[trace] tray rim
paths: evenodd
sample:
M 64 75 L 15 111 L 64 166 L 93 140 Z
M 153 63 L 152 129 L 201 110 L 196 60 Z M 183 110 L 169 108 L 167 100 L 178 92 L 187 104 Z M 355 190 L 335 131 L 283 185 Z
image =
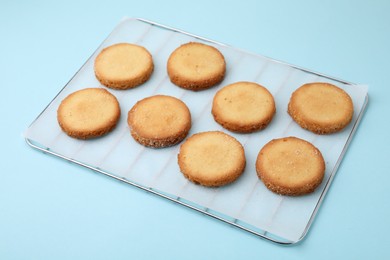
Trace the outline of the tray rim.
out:
M 362 107 L 360 111 L 339 157 L 321 193 L 307 224 L 300 237 L 296 242 L 273 234 L 256 226 L 256 230 L 250 228 L 244 225 L 245 222 L 233 218 L 235 221 L 230 221 L 225 218 L 220 216 L 217 211 L 211 210 L 195 203 L 187 201 L 180 197 L 166 194 L 156 189 L 146 187 L 123 177 L 119 177 L 112 173 L 65 156 L 53 151 L 48 147 L 43 146 L 28 137 L 24 137 L 25 141 L 31 148 L 75 164 L 112 178 L 137 188 L 173 202 L 180 205 L 198 212 L 250 233 L 265 240 L 273 242 L 280 245 L 294 245 L 301 242 L 307 235 L 312 225 L 320 207 L 348 148 L 357 129 L 361 121 L 367 107 L 369 97 L 367 92 Z M 223 46 L 229 47 L 241 52 L 259 57 L 265 58 L 271 61 L 285 65 L 298 70 L 352 86 L 360 86 L 361 84 L 352 83 L 335 77 L 330 76 L 282 61 L 260 54 L 254 53 L 222 43 L 169 26 L 164 25 L 153 21 L 137 17 L 123 17 L 113 29 L 102 41 L 95 50 L 69 80 L 59 91 L 48 104 L 36 117 L 29 125 L 27 129 L 32 126 L 37 119 L 41 116 L 80 71 L 94 55 L 120 24 L 130 20 L 134 20 L 142 22 L 168 30 L 183 34 L 208 42 Z

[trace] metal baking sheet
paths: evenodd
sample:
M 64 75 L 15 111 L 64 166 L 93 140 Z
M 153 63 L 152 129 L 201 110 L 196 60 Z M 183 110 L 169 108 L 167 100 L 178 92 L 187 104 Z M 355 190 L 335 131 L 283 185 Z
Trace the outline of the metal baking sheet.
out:
M 141 19 L 124 18 L 98 48 L 74 76 L 32 123 L 25 132 L 26 141 L 32 147 L 75 163 L 148 191 L 271 241 L 283 244 L 295 244 L 304 238 L 329 187 L 363 113 L 368 99 L 368 87 L 350 83 L 313 72 L 259 55 L 251 53 L 152 22 Z M 228 186 L 217 188 L 209 188 L 191 183 L 181 174 L 177 162 L 177 156 L 180 145 L 162 149 L 153 149 L 144 147 L 135 142 L 131 136 L 127 124 L 127 113 L 138 100 L 157 94 L 171 95 L 184 101 L 190 109 L 193 122 L 189 135 L 203 131 L 218 130 L 228 133 L 241 142 L 245 149 L 247 164 L 245 171 L 239 179 Z M 122 114 L 116 129 L 104 137 L 86 141 L 73 139 L 62 132 L 57 122 L 56 113 L 60 102 L 69 94 L 80 89 L 94 87 L 104 88 L 95 77 L 93 69 L 95 57 L 103 48 L 119 42 L 135 43 L 146 47 L 152 54 L 155 66 L 152 76 L 148 82 L 136 88 L 124 91 L 107 89 L 119 100 Z M 322 152 L 326 163 L 325 177 L 319 188 L 312 194 L 299 197 L 280 196 L 269 191 L 257 177 L 255 169 L 256 157 L 261 148 L 272 139 L 287 136 L 295 136 L 311 142 Z M 299 127 L 286 112 L 291 93 L 302 84 L 319 81 L 332 83 L 342 88 L 351 96 L 354 103 L 354 115 L 351 123 L 341 132 L 330 135 L 316 135 Z M 275 98 L 277 112 L 269 126 L 262 131 L 250 134 L 238 134 L 227 131 L 215 122 L 211 114 L 211 104 L 215 93 L 224 86 L 238 81 L 249 81 L 256 82 L 268 88 Z M 219 49 L 225 57 L 227 66 L 226 77 L 219 85 L 207 90 L 196 92 L 185 90 L 172 84 L 167 76 L 166 65 L 169 55 L 180 45 L 192 41 L 203 42 Z

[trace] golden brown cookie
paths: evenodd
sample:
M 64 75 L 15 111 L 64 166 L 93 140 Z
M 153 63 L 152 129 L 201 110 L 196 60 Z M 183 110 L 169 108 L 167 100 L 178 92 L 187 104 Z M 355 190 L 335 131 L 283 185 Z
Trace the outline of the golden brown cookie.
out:
M 136 141 L 145 146 L 159 148 L 175 145 L 184 139 L 187 135 L 191 127 L 191 116 L 188 107 L 180 100 L 171 96 L 157 95 L 140 100 L 136 103 L 128 113 L 128 124 L 131 130 L 131 134 Z
M 238 82 L 226 86 L 219 90 L 213 98 L 212 113 L 216 122 L 217 122 L 225 128 L 231 131 L 245 133 L 249 133 L 263 129 L 270 123 L 276 111 L 274 99 L 271 93 L 264 87 L 258 84 L 251 82 Z
M 292 93 L 288 107 L 288 112 L 293 119 L 295 121 L 303 128 L 311 131 L 317 134 L 328 134 L 340 131 L 351 122 L 353 114 L 353 103 L 351 98 L 345 91 L 340 88 L 328 83 L 310 83 L 302 86 Z
M 180 169 L 184 176 L 194 183 L 212 187 L 226 185 L 236 180 L 244 171 L 246 163 L 244 149 L 240 143 L 235 138 L 220 131 L 213 131 L 209 132 L 204 132 L 193 135 L 182 144 L 178 156 L 178 162 Z
M 268 189 L 276 193 L 283 195 L 297 196 L 307 194 L 313 192 L 321 183 L 323 179 L 325 170 L 325 163 L 321 153 L 317 148 L 307 141 L 294 137 L 286 137 L 288 138 L 275 139 L 266 144 L 259 152 L 256 163 L 256 170 L 259 177 Z
M 96 76 L 100 83 L 110 88 L 117 89 L 127 89 L 135 87 L 142 84 L 148 80 L 153 72 L 154 66 L 151 54 L 143 47 L 138 45 L 126 43 L 120 43 L 118 44 L 112 45 L 102 50 L 96 58 L 94 68 Z
M 87 88 L 74 92 L 66 97 L 61 103 L 57 111 L 57 119 L 62 130 L 70 136 L 79 139 L 88 139 L 101 136 L 111 131 L 116 125 L 120 116 L 120 107 L 116 97 L 103 88 Z
M 208 45 L 196 42 L 191 42 L 182 45 L 172 52 L 168 60 L 167 67 L 168 74 L 172 83 L 183 88 L 193 90 L 201 90 L 209 88 L 219 83 L 223 80 L 225 74 L 226 66 L 224 57 L 218 49 Z

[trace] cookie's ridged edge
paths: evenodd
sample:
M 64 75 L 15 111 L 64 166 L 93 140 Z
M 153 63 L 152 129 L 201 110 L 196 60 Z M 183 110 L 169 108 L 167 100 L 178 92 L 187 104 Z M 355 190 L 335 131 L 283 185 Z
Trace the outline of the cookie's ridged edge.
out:
M 109 88 L 119 90 L 124 90 L 134 88 L 148 81 L 152 74 L 154 70 L 154 65 L 152 61 L 152 64 L 150 68 L 143 74 L 136 78 L 131 80 L 127 80 L 115 82 L 113 81 L 107 80 L 100 76 L 98 72 L 95 69 L 95 75 L 99 82 L 103 85 Z
M 273 182 L 263 176 L 259 175 L 259 173 L 258 172 L 258 176 L 262 181 L 267 188 L 272 191 L 280 195 L 293 196 L 300 196 L 304 195 L 309 194 L 315 191 L 315 190 L 322 182 L 323 178 L 318 179 L 317 182 L 313 183 L 302 188 L 293 189 L 279 186 L 278 185 L 274 185 Z
M 171 81 L 175 85 L 184 89 L 195 91 L 199 91 L 203 90 L 208 89 L 218 84 L 223 81 L 226 71 L 226 67 L 222 73 L 213 78 L 210 78 L 206 80 L 200 80 L 196 82 L 194 81 L 190 81 L 183 79 L 171 72 L 172 69 L 169 69 L 171 65 L 169 63 L 168 66 L 168 74 Z
M 257 124 L 254 124 L 246 126 L 241 126 L 236 124 L 223 121 L 214 110 L 214 108 L 212 108 L 212 114 L 214 118 L 214 120 L 218 123 L 224 128 L 230 131 L 240 133 L 251 133 L 265 129 L 269 124 L 272 120 L 275 114 L 276 110 L 275 108 L 273 112 L 266 120 Z
M 320 171 L 323 172 L 322 176 L 314 182 L 303 187 L 295 188 L 296 189 L 291 188 L 283 187 L 279 185 L 275 185 L 273 181 L 269 178 L 268 178 L 263 174 L 264 170 L 260 167 L 258 162 L 261 152 L 266 145 L 273 141 L 273 140 L 266 144 L 260 151 L 257 157 L 256 164 L 256 171 L 259 178 L 264 184 L 268 189 L 280 195 L 293 196 L 300 196 L 312 193 L 322 182 L 325 175 L 325 162 L 321 152 L 320 153 L 319 149 L 309 142 L 302 139 L 299 139 L 311 145 L 315 149 L 322 160 L 321 168 Z
M 246 165 L 246 161 L 245 159 L 242 163 L 242 165 L 240 165 L 235 175 L 228 176 L 231 178 L 227 178 L 220 181 L 211 181 L 209 182 L 201 180 L 194 178 L 193 177 L 186 174 L 182 167 L 183 167 L 180 163 L 180 159 L 179 161 L 179 167 L 183 175 L 184 176 L 189 180 L 194 183 L 198 185 L 201 185 L 207 187 L 218 187 L 227 185 L 233 182 L 239 178 L 243 173 L 245 169 Z M 181 154 L 177 155 L 180 156 L 180 155 Z
M 97 131 L 80 132 L 74 131 L 71 130 L 67 128 L 58 120 L 61 128 L 68 136 L 78 139 L 85 140 L 100 137 L 107 134 L 113 130 L 117 125 L 118 120 L 119 120 L 120 115 L 119 113 L 117 119 L 115 119 L 115 123 L 114 124 L 109 126 L 110 127 L 103 128 Z
M 173 146 L 179 143 L 187 136 L 189 131 L 191 127 L 191 124 L 189 127 L 177 135 L 168 138 L 162 139 L 158 139 L 146 138 L 142 137 L 136 132 L 132 129 L 130 131 L 131 134 L 134 139 L 135 140 L 140 144 L 147 147 L 157 148 L 161 148 Z
M 289 102 L 288 107 L 288 114 L 292 117 L 295 122 L 303 128 L 312 132 L 316 134 L 324 135 L 326 134 L 330 134 L 338 132 L 342 130 L 351 122 L 353 117 L 353 113 L 352 112 L 351 117 L 346 120 L 345 123 L 341 124 L 335 124 L 331 126 L 327 127 L 321 126 L 317 124 L 311 122 L 307 122 L 307 121 L 303 119 L 302 120 L 300 115 L 297 111 L 292 108 L 291 102 Z

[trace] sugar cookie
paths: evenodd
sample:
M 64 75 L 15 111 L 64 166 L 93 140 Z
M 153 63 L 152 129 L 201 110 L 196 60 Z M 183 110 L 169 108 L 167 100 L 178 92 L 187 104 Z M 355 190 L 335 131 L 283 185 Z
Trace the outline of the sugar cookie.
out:
M 79 139 L 88 139 L 101 136 L 111 131 L 116 125 L 120 116 L 120 109 L 119 104 L 115 96 L 110 93 L 106 90 L 101 88 L 87 88 L 74 92 L 66 97 L 61 103 L 57 111 L 57 119 L 62 130 L 70 136 Z
M 212 113 L 216 122 L 217 122 L 225 128 L 231 131 L 245 133 L 249 133 L 263 129 L 270 123 L 276 111 L 274 99 L 271 93 L 264 87 L 258 84 L 251 82 L 238 82 L 226 86 L 219 90 L 214 97 L 212 107 Z
M 117 89 L 127 89 L 135 87 L 142 84 L 148 80 L 153 72 L 154 66 L 151 54 L 143 47 L 138 45 L 126 43 L 121 43 L 112 45 L 102 50 L 95 60 L 95 74 L 100 83 L 110 88 Z
M 282 195 L 298 196 L 313 192 L 321 183 L 323 179 L 325 170 L 325 163 L 321 153 L 317 148 L 307 141 L 294 137 L 286 137 L 288 138 L 275 139 L 266 144 L 259 152 L 256 163 L 256 169 L 258 176 L 269 190 Z
M 303 128 L 318 134 L 328 134 L 340 131 L 351 122 L 353 114 L 353 103 L 351 98 L 345 91 L 340 88 L 328 83 L 310 83 L 302 86 L 292 93 L 288 107 L 288 112 L 293 119 L 295 121 Z
M 192 42 L 182 45 L 172 52 L 168 60 L 167 69 L 168 74 L 172 83 L 183 88 L 193 90 L 201 90 L 209 88 L 219 83 L 223 80 L 225 74 L 226 66 L 224 57 L 219 50 L 212 46 L 196 42 Z
M 220 131 L 212 131 L 210 132 L 204 132 L 193 135 L 182 144 L 178 156 L 178 162 L 180 169 L 184 176 L 194 183 L 206 186 L 220 186 L 228 184 L 236 180 L 244 171 L 246 162 L 244 150 L 242 146 L 235 138 Z
M 131 130 L 131 134 L 136 141 L 145 146 L 157 148 L 165 147 L 175 145 L 184 139 L 187 135 L 191 127 L 191 117 L 189 109 L 183 102 L 176 98 L 170 96 L 156 95 L 141 100 L 136 103 L 128 113 L 128 124 Z

